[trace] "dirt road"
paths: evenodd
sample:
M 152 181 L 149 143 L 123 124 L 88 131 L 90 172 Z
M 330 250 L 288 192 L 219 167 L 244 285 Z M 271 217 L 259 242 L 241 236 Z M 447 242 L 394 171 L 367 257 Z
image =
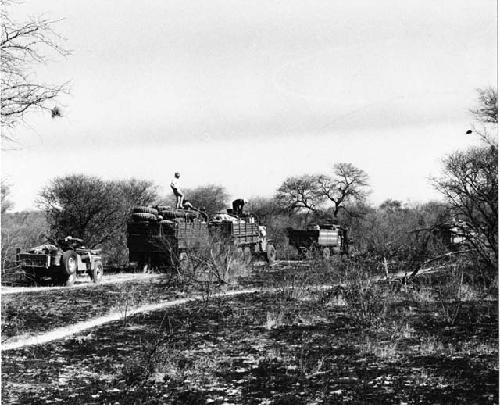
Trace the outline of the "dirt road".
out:
M 193 301 L 202 299 L 202 296 L 197 295 L 189 298 L 183 298 L 152 304 L 144 305 L 136 308 L 132 308 L 126 311 L 115 312 L 86 321 L 55 329 L 49 332 L 30 337 L 22 335 L 13 338 L 6 342 L 2 343 L 0 350 L 4 351 L 22 348 L 23 347 L 47 343 L 56 340 L 62 339 L 102 325 L 111 322 L 119 320 L 125 317 L 154 311 L 166 308 L 181 305 Z M 258 289 L 246 289 L 244 290 L 227 291 L 212 295 L 214 297 L 228 297 L 258 292 Z
M 35 292 L 57 290 L 62 290 L 84 288 L 91 288 L 96 286 L 89 277 L 78 278 L 73 287 L 57 286 L 45 286 L 33 287 L 29 286 L 17 287 L 12 287 L 2 286 L 0 290 L 1 295 L 30 292 Z M 102 279 L 99 285 L 106 284 L 113 284 L 131 281 L 142 281 L 162 276 L 158 274 L 146 273 L 120 273 L 118 274 L 105 274 Z
M 147 313 L 171 307 L 182 305 L 186 303 L 203 299 L 203 295 L 194 295 L 189 297 L 163 301 L 158 303 L 144 305 L 131 308 L 127 308 L 81 322 L 57 328 L 34 336 L 27 334 L 18 335 L 3 341 L 0 350 L 4 351 L 22 348 L 24 347 L 43 344 L 62 339 L 81 333 L 87 330 L 101 326 L 105 324 L 123 319 L 134 315 Z M 212 298 L 231 297 L 247 294 L 256 293 L 264 293 L 282 291 L 283 287 L 279 288 L 251 288 L 225 291 L 217 293 L 211 295 Z M 317 291 L 331 289 L 337 287 L 337 285 L 319 285 L 308 287 Z

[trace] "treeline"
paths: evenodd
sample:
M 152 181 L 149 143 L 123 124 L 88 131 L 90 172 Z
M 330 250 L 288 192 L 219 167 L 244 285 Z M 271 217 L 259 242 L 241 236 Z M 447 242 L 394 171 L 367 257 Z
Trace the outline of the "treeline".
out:
M 376 207 L 369 204 L 367 199 L 370 192 L 368 174 L 350 163 L 337 163 L 330 174 L 306 174 L 285 179 L 272 198 L 251 197 L 247 210 L 255 214 L 269 229 L 268 234 L 273 237 L 282 255 L 293 255 L 294 251 L 287 246 L 286 227 L 301 227 L 335 221 L 350 231 L 352 259 L 361 259 L 378 271 L 381 266 L 387 271 L 417 269 L 442 257 L 449 259 L 454 249 L 461 261 L 465 256 L 473 266 L 495 273 L 498 265 L 498 149 L 496 137 L 497 118 L 496 113 L 497 98 L 495 89 L 480 90 L 479 105 L 473 112 L 480 127 L 467 132 L 475 132 L 482 140 L 482 144 L 444 157 L 442 176 L 433 180 L 433 184 L 444 195 L 444 201 L 419 204 L 404 204 L 399 201 L 388 200 Z M 113 266 L 127 266 L 126 225 L 128 216 L 133 206 L 154 204 L 175 205 L 171 196 L 160 196 L 156 185 L 151 181 L 134 179 L 114 181 L 79 174 L 54 179 L 44 186 L 37 204 L 42 213 L 25 213 L 9 214 L 9 186 L 2 182 L 2 255 L 4 268 L 12 263 L 14 247 L 18 246 L 24 248 L 45 242 L 47 236 L 57 238 L 69 235 L 84 239 L 89 247 L 102 246 L 107 264 Z M 195 206 L 204 207 L 209 215 L 222 211 L 229 205 L 228 194 L 224 187 L 219 185 L 207 185 L 184 191 L 187 199 Z

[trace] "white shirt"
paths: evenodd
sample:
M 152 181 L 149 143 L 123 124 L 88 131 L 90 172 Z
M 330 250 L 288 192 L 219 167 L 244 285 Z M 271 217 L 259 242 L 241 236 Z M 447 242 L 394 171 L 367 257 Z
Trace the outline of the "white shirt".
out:
M 170 185 L 171 185 L 172 188 L 179 189 L 181 184 L 180 179 L 174 177 Z

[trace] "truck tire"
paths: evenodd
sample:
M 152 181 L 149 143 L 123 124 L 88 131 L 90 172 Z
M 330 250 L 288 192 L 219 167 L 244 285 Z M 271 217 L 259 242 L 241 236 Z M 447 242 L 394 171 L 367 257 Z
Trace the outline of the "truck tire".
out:
M 136 221 L 143 221 L 147 220 L 148 221 L 155 220 L 157 219 L 156 215 L 155 215 L 151 213 L 133 213 L 132 215 L 132 219 Z
M 91 273 L 91 277 L 94 283 L 98 283 L 102 280 L 103 274 L 103 266 L 101 262 L 97 262 L 96 261 L 95 266 Z
M 138 207 L 133 208 L 133 213 L 147 213 L 155 215 L 155 216 L 158 215 L 158 210 L 150 207 L 140 206 Z
M 76 274 L 77 268 L 78 268 L 78 264 L 77 253 L 76 252 L 72 250 L 68 250 L 63 253 L 62 262 L 63 269 L 66 275 Z
M 276 250 L 274 246 L 272 245 L 268 245 L 266 251 L 266 259 L 269 265 L 273 265 L 276 261 Z
M 159 214 L 165 219 L 186 218 L 196 218 L 197 216 L 198 215 L 194 212 L 187 211 L 181 210 L 176 210 L 170 209 L 168 210 L 161 210 Z
M 175 218 L 175 213 L 174 211 L 169 209 L 170 210 L 163 210 L 158 213 L 164 218 L 162 219 L 171 219 Z
M 138 261 L 137 271 L 145 273 L 149 272 L 152 266 L 152 258 L 151 254 L 147 253 L 143 253 Z
M 65 286 L 69 287 L 73 286 L 76 280 L 76 275 L 74 272 L 73 274 L 69 274 L 66 279 L 64 285 L 65 283 Z
M 189 256 L 187 252 L 180 252 L 179 254 L 178 263 L 178 267 L 182 277 L 185 277 L 189 271 L 191 266 L 191 261 Z
M 174 224 L 175 222 L 171 220 L 168 220 L 164 219 L 160 221 L 161 224 L 170 225 Z
M 40 272 L 36 269 L 25 270 L 25 277 L 30 284 L 34 283 L 37 286 L 41 284 L 41 277 Z
M 68 287 L 73 285 L 76 279 L 76 274 L 78 266 L 78 262 L 77 253 L 72 250 L 68 250 L 63 253 L 61 269 L 60 275 L 57 278 L 57 280 L 60 284 L 68 286 Z
M 247 247 L 244 248 L 244 263 L 248 265 L 252 262 L 253 257 L 252 250 L 251 248 L 247 246 Z

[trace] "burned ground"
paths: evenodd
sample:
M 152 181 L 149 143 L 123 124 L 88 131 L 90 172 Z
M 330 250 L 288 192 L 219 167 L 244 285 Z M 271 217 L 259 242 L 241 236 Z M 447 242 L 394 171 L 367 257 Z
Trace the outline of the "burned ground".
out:
M 125 313 L 128 308 L 162 300 L 173 299 L 183 294 L 179 290 L 169 286 L 164 278 L 155 278 L 136 282 L 132 281 L 116 284 L 97 285 L 89 284 L 88 288 L 61 288 L 30 292 L 29 289 L 20 293 L 14 294 L 2 295 L 2 343 L 17 335 L 29 335 L 36 334 L 90 319 L 116 311 Z
M 273 292 L 262 292 L 227 298 L 214 298 L 128 318 L 64 340 L 3 353 L 3 403 L 148 403 L 155 404 L 244 403 L 251 404 L 412 403 L 496 403 L 498 399 L 498 301 L 475 296 L 457 301 L 441 299 L 429 289 L 404 288 L 396 291 L 383 287 L 371 286 L 373 300 L 362 291 L 355 294 L 348 290 L 327 290 L 296 284 Z

